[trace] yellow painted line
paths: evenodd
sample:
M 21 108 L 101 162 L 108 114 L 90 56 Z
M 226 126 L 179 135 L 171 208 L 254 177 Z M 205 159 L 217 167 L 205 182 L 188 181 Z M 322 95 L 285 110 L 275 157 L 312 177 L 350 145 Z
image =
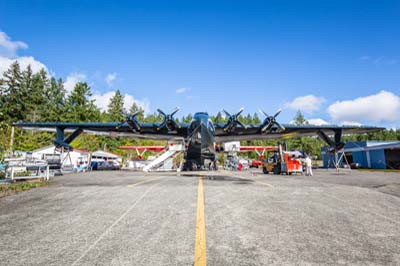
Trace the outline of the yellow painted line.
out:
M 128 187 L 135 187 L 135 186 L 150 182 L 152 181 L 159 180 L 159 178 L 155 179 L 153 179 L 141 181 L 136 183 L 130 184 L 129 183 Z
M 260 185 L 266 186 L 272 188 L 273 188 L 273 184 L 272 186 L 271 184 L 259 181 L 253 180 L 254 182 Z
M 195 253 L 194 266 L 206 266 L 206 235 L 205 226 L 204 203 L 204 196 L 202 179 L 203 178 L 199 177 L 198 188 L 197 212 L 196 225 L 195 248 Z

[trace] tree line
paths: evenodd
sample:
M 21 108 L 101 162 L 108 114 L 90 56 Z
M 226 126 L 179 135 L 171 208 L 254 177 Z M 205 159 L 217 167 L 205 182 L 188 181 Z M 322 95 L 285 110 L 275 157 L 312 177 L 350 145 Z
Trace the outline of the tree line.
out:
M 101 122 L 116 121 L 124 121 L 127 113 L 139 112 L 138 119 L 143 122 L 154 122 L 161 121 L 162 117 L 157 112 L 145 115 L 144 109 L 135 103 L 128 110 L 124 110 L 124 98 L 120 90 L 116 90 L 108 105 L 107 110 L 103 111 L 95 105 L 95 101 L 92 97 L 92 90 L 86 82 L 78 82 L 71 92 L 67 92 L 64 86 L 64 80 L 49 75 L 45 68 L 34 74 L 30 66 L 22 70 L 18 62 L 14 62 L 3 74 L 0 81 L 0 153 L 10 149 L 28 151 L 51 144 L 54 137 L 54 133 L 44 132 L 29 132 L 19 129 L 15 129 L 15 140 L 12 148 L 9 141 L 12 123 L 20 121 L 33 121 L 82 122 L 97 121 Z M 83 134 L 72 143 L 74 147 L 87 149 L 91 151 L 99 149 L 106 149 L 124 155 L 124 151 L 117 150 L 119 145 L 149 145 L 162 144 L 163 142 L 151 140 L 138 140 L 127 138 L 113 138 Z M 310 154 L 319 155 L 321 147 L 325 145 L 322 141 L 317 138 L 304 137 L 286 140 L 291 149 L 303 149 Z M 400 140 L 400 130 L 386 130 L 377 133 L 347 136 L 344 140 Z M 247 124 L 258 124 L 262 121 L 255 112 L 253 115 L 249 114 L 238 117 L 241 122 Z M 276 140 L 263 141 L 244 141 L 243 144 L 250 145 L 276 145 Z M 209 116 L 214 123 L 225 123 L 228 119 L 219 111 L 215 116 Z M 293 121 L 298 124 L 305 124 L 309 123 L 299 111 Z M 192 120 L 193 115 L 189 114 L 175 120 L 188 123 Z M 248 155 L 255 157 L 254 153 Z

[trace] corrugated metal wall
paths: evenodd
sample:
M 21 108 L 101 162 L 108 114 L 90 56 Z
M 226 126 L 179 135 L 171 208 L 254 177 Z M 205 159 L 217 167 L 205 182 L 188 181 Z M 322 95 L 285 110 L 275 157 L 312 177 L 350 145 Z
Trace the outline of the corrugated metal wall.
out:
M 386 165 L 384 149 L 380 149 L 378 150 L 373 150 L 369 151 L 371 160 L 371 168 L 376 169 L 386 169 Z

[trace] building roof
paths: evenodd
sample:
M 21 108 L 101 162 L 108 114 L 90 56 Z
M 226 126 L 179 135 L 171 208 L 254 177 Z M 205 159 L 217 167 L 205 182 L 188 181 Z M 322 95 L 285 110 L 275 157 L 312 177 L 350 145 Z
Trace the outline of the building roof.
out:
M 384 141 L 382 142 L 368 142 L 366 147 L 365 150 L 369 150 L 386 149 L 395 149 L 400 148 L 400 141 Z
M 88 150 L 85 149 L 73 148 L 73 150 L 81 153 L 88 153 Z
M 114 159 L 121 158 L 121 156 L 114 154 L 113 153 L 99 150 L 97 151 L 92 153 L 92 156 L 99 157 L 109 158 Z
M 356 141 L 354 142 L 347 142 L 345 145 L 344 150 L 347 152 L 366 151 L 370 150 L 389 149 L 399 149 L 400 147 L 400 141 Z M 331 147 L 325 146 L 320 150 L 324 153 L 326 150 L 330 148 Z
M 54 150 L 55 146 L 54 145 L 50 145 L 48 146 L 42 147 L 32 151 L 32 153 L 40 153 L 47 150 Z M 84 149 L 74 148 L 72 152 L 76 152 L 82 154 L 87 154 L 88 152 L 88 151 Z M 57 153 L 59 153 L 58 151 Z

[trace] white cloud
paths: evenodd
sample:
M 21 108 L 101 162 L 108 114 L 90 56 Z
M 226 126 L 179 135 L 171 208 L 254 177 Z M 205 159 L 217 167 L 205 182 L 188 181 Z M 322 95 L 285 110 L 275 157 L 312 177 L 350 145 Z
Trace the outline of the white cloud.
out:
M 29 46 L 25 43 L 21 41 L 11 41 L 11 38 L 4 32 L 0 32 L 0 55 L 2 55 L 6 57 L 11 57 L 11 58 L 16 56 L 17 50 L 22 49 L 27 49 L 28 47 Z
M 113 72 L 115 73 L 111 73 L 107 74 L 106 79 L 105 77 L 105 81 L 109 87 L 111 87 L 113 82 L 117 77 L 117 73 Z
M 187 88 L 181 87 L 183 88 L 180 88 L 176 89 L 176 93 L 178 94 L 182 94 L 190 90 Z
M 74 72 L 75 73 L 72 73 L 67 77 L 65 82 L 64 83 L 64 88 L 66 89 L 67 93 L 70 93 L 74 88 L 77 83 L 80 82 L 84 81 L 86 79 L 86 75 L 82 73 L 78 73 Z
M 327 110 L 332 119 L 336 121 L 350 121 L 358 123 L 363 121 L 382 122 L 384 121 L 389 122 L 400 121 L 400 97 L 391 92 L 382 90 L 378 93 L 373 95 L 357 98 L 353 100 L 338 101 L 330 105 Z
M 1 56 L 0 57 L 0 76 L 8 69 L 10 65 L 16 61 L 19 63 L 21 70 L 22 70 L 26 69 L 28 65 L 32 65 L 31 66 L 33 73 L 37 73 L 38 72 L 43 68 L 48 72 L 47 68 L 44 64 L 39 61 L 35 60 L 32 56 L 28 56 L 20 57 L 13 59 Z
M 108 107 L 109 102 L 111 97 L 113 97 L 115 93 L 115 91 L 110 91 L 103 94 L 93 94 L 92 99 L 94 99 L 97 106 L 98 107 L 103 111 L 106 111 Z
M 41 62 L 37 60 L 31 56 L 26 56 L 18 57 L 16 52 L 20 49 L 25 49 L 29 47 L 26 43 L 19 41 L 11 41 L 10 37 L 4 32 L 0 32 L 0 77 L 10 66 L 10 65 L 16 61 L 19 63 L 21 70 L 25 70 L 29 64 L 31 66 L 33 73 L 36 73 L 43 69 L 49 74 L 48 68 Z
M 325 101 L 326 100 L 322 97 L 318 97 L 313 95 L 305 95 L 307 96 L 303 96 L 295 98 L 292 102 L 289 102 L 285 104 L 286 107 L 291 109 L 303 111 L 308 113 L 312 113 L 319 110 L 321 106 Z
M 339 125 L 352 126 L 361 126 L 362 124 L 358 122 L 354 121 L 343 121 L 338 123 Z
M 128 112 L 131 107 L 133 103 L 135 103 L 144 110 L 144 113 L 147 114 L 150 112 L 150 102 L 146 99 L 139 100 L 134 98 L 132 95 L 126 94 L 124 96 L 124 107 Z
M 358 58 L 361 61 L 371 63 L 377 66 L 386 65 L 393 65 L 398 63 L 398 61 L 396 58 L 383 56 L 371 56 L 365 55 Z
M 146 99 L 139 100 L 135 99 L 132 95 L 128 94 L 124 94 L 124 107 L 128 112 L 134 102 L 135 103 L 140 107 L 144 109 L 146 115 L 150 110 L 150 104 L 148 100 Z M 95 101 L 96 106 L 100 108 L 102 111 L 106 111 L 111 98 L 115 95 L 115 91 L 108 91 L 108 92 L 101 94 L 102 93 L 97 93 L 92 96 L 92 97 Z
M 325 125 L 331 124 L 330 123 L 320 118 L 309 118 L 311 119 L 306 119 L 310 125 L 314 125 L 318 126 Z M 287 123 L 294 125 L 296 122 L 295 120 L 291 120 Z
M 310 125 L 316 125 L 318 126 L 322 125 L 326 125 L 330 124 L 326 121 L 320 118 L 311 118 L 306 120 L 308 121 Z

